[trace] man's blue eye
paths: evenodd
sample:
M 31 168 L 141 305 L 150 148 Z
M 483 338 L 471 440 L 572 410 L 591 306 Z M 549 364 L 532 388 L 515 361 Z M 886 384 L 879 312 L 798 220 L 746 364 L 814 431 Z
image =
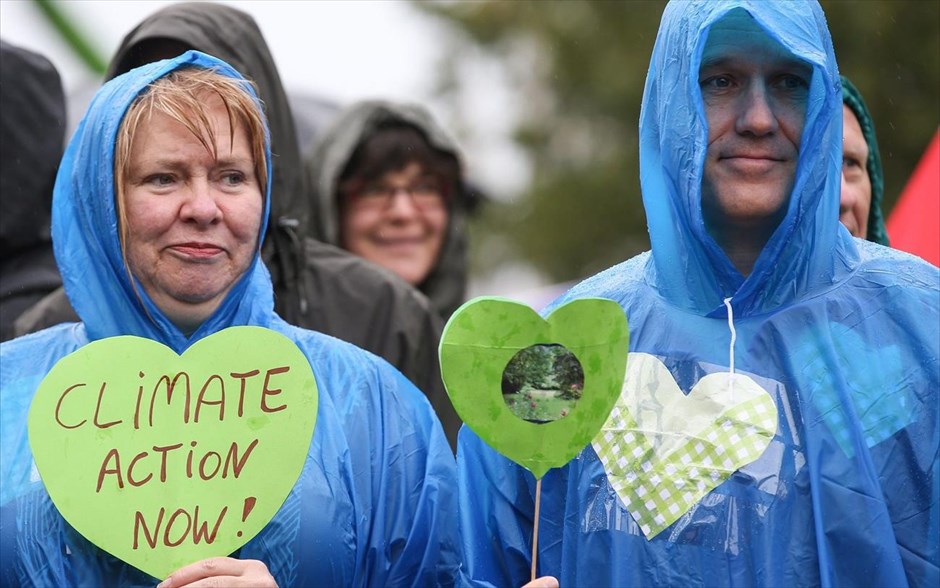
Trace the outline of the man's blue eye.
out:
M 801 77 L 796 75 L 787 75 L 782 78 L 782 84 L 785 88 L 793 90 L 800 89 L 808 88 L 809 85 L 807 81 Z
M 726 76 L 715 76 L 708 78 L 701 82 L 701 87 L 710 87 L 713 89 L 726 89 L 732 86 L 731 79 Z

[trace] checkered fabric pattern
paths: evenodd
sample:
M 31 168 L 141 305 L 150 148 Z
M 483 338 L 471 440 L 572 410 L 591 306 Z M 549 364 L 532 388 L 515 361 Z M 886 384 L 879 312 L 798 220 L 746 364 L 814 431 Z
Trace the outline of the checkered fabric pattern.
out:
M 727 479 L 738 469 L 757 459 L 768 446 L 777 428 L 777 410 L 771 396 L 764 394 L 722 411 L 716 420 L 702 430 L 687 432 L 685 442 L 666 455 L 660 455 L 635 421 L 621 398 L 592 444 L 602 463 L 612 485 L 647 538 L 651 539 L 668 527 L 713 489 Z

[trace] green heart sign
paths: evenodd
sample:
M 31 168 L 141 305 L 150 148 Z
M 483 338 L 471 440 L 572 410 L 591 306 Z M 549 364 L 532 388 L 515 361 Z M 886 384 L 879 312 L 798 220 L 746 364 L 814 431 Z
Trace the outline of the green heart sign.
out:
M 49 496 L 66 521 L 94 544 L 156 578 L 162 578 L 182 566 L 208 557 L 229 555 L 261 531 L 279 509 L 298 478 L 309 451 L 317 414 L 318 392 L 310 364 L 299 348 L 287 337 L 265 328 L 244 326 L 226 329 L 198 342 L 180 356 L 164 345 L 140 337 L 122 336 L 92 342 L 60 360 L 41 383 L 32 402 L 28 418 L 29 439 L 34 459 Z
M 623 383 L 629 339 L 627 322 L 622 308 L 614 301 L 603 299 L 579 299 L 559 307 L 545 320 L 527 305 L 501 298 L 481 297 L 466 303 L 457 310 L 446 325 L 440 347 L 440 361 L 444 383 L 455 409 L 467 425 L 493 448 L 541 478 L 549 469 L 564 465 L 588 444 L 606 419 L 618 396 Z M 543 424 L 528 422 L 514 415 L 504 401 L 502 383 L 504 370 L 517 353 L 534 345 L 560 345 L 575 355 L 583 370 L 583 387 L 580 398 L 563 418 Z

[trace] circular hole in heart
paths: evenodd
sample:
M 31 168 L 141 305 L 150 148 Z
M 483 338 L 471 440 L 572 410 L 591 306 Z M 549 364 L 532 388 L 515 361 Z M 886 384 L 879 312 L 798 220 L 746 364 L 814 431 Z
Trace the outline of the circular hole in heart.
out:
M 566 417 L 581 397 L 584 381 L 583 368 L 575 355 L 562 345 L 554 344 L 536 344 L 521 350 L 512 357 L 502 374 L 502 392 L 504 401 L 515 416 L 524 420 L 539 424 L 551 422 Z

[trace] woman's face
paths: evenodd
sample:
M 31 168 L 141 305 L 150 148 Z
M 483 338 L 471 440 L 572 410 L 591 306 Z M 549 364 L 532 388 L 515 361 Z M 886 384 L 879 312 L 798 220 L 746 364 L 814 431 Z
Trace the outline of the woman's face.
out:
M 231 142 L 229 120 L 220 98 L 207 95 L 213 140 L 216 146 L 217 158 L 186 128 L 165 114 L 155 111 L 149 119 L 144 118 L 135 134 L 124 189 L 127 229 L 126 255 L 129 267 L 154 303 L 185 333 L 190 333 L 214 312 L 229 291 L 251 264 L 257 248 L 263 209 L 263 199 L 246 131 L 238 124 Z
M 353 193 L 343 195 L 341 210 L 341 245 L 344 249 L 392 271 L 411 284 L 420 285 L 433 269 L 443 247 L 449 216 L 444 190 L 439 181 L 425 173 L 420 164 L 412 162 L 400 170 L 386 173 L 378 181 L 364 185 Z

